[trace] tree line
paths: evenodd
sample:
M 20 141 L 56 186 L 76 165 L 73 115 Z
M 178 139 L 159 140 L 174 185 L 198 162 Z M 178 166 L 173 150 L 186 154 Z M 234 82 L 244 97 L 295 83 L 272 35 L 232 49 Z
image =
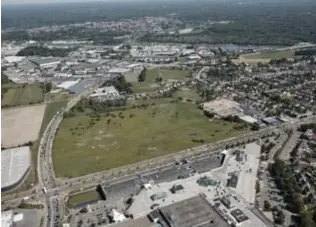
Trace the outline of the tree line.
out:
M 68 56 L 69 53 L 75 49 L 68 48 L 70 49 L 58 48 L 53 48 L 51 49 L 46 47 L 40 46 L 28 46 L 21 50 L 17 53 L 17 56 L 33 56 L 50 57 L 48 56 L 57 57 L 64 57 Z

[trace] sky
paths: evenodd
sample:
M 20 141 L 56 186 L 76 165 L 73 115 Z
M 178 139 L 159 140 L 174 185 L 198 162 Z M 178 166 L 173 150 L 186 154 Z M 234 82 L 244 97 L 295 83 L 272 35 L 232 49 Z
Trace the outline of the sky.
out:
M 38 4 L 57 3 L 65 3 L 82 2 L 86 2 L 84 3 L 93 2 L 109 2 L 128 1 L 132 2 L 137 0 L 1 0 L 1 4 L 7 4 L 5 5 L 14 4 Z M 157 0 L 143 0 L 146 1 L 159 1 Z M 226 0 L 216 0 L 219 1 L 228 1 Z M 215 0 L 209 0 L 212 1 L 217 1 Z M 169 0 L 172 1 L 174 0 Z M 180 1 L 182 0 L 178 0 Z
M 94 2 L 109 2 L 128 1 L 132 2 L 133 1 L 138 1 L 136 0 L 1 0 L 1 4 L 9 5 L 10 4 L 15 4 L 13 5 L 20 4 L 38 4 L 57 3 L 68 3 L 79 2 L 83 3 Z M 248 1 L 252 2 L 269 1 L 275 2 L 282 1 L 292 1 L 290 0 L 208 0 L 211 1 L 223 1 L 221 2 L 230 1 L 235 1 L 239 2 Z M 142 0 L 145 1 L 159 1 L 157 0 Z M 169 1 L 173 1 L 175 0 L 171 0 Z M 309 1 L 313 1 L 315 0 L 311 0 Z M 181 0 L 177 0 L 180 1 L 181 3 Z M 307 1 L 309 0 L 305 0 Z
M 56 3 L 64 3 L 81 2 L 87 2 L 91 1 L 92 2 L 101 1 L 105 2 L 108 1 L 112 1 L 110 0 L 1 0 L 1 4 L 39 4 Z M 114 1 L 116 0 L 111 0 Z

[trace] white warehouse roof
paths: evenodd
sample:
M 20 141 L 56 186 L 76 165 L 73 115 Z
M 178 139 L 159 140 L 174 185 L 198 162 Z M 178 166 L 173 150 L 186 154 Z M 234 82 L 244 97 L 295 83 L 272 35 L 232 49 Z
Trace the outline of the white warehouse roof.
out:
M 9 210 L 7 211 L 2 211 L 1 214 L 1 227 L 12 227 L 13 223 L 13 210 Z
M 78 80 L 74 80 L 66 81 L 56 86 L 59 88 L 67 89 L 76 84 L 80 81 L 79 78 Z
M 24 176 L 30 167 L 30 148 L 27 146 L 22 146 L 24 147 L 20 147 L 3 150 L 1 152 L 1 188 L 6 188 L 15 184 L 19 182 Z
M 8 57 L 4 57 L 4 61 L 5 59 L 8 63 L 19 62 L 26 57 L 20 56 L 6 56 Z

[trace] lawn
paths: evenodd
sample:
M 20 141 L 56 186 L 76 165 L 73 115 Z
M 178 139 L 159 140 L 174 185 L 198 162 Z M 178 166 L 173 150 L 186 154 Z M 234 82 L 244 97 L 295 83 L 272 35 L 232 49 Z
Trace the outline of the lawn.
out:
M 71 97 L 71 95 L 67 93 L 48 93 L 46 96 L 46 97 L 45 101 L 50 103 L 53 102 L 60 102 L 69 100 Z
M 122 111 L 113 111 L 109 115 L 103 114 L 99 117 L 93 117 L 83 113 L 64 119 L 56 136 L 53 148 L 53 157 L 55 172 L 58 177 L 75 177 L 130 164 L 163 155 L 183 150 L 184 149 L 201 145 L 202 143 L 191 141 L 196 140 L 203 139 L 205 143 L 217 141 L 240 134 L 241 132 L 234 129 L 233 124 L 217 119 L 208 120 L 194 104 L 181 102 L 171 103 L 169 98 L 164 100 L 154 101 L 156 105 L 151 105 L 146 108 L 133 108 Z
M 88 191 L 81 193 L 80 193 L 70 196 L 67 203 L 70 208 L 71 208 L 81 203 L 83 203 L 91 201 L 100 200 L 101 198 L 99 194 L 96 190 L 90 190 L 92 191 Z
M 133 91 L 137 93 L 154 91 L 155 90 L 160 86 L 157 82 L 156 84 L 156 78 L 162 78 L 163 82 L 165 81 L 166 82 L 174 80 L 179 80 L 183 81 L 188 79 L 190 75 L 190 71 L 188 70 L 173 69 L 165 68 L 150 68 L 152 69 L 147 69 L 147 72 L 146 77 L 144 82 L 136 82 L 132 83 L 132 87 Z
M 294 51 L 289 49 L 284 50 L 268 51 L 258 53 L 242 55 L 243 58 L 246 59 L 278 59 L 285 58 L 289 59 L 294 58 Z
M 185 87 L 177 91 L 173 94 L 173 97 L 182 99 L 184 101 L 199 101 L 203 100 L 202 97 L 200 97 L 196 90 L 192 89 L 190 89 Z
M 44 98 L 44 94 L 43 90 L 40 86 L 40 84 L 8 84 L 3 86 L 3 89 L 7 89 L 2 98 L 2 104 L 0 104 L 4 107 L 12 106 L 29 105 L 43 102 Z

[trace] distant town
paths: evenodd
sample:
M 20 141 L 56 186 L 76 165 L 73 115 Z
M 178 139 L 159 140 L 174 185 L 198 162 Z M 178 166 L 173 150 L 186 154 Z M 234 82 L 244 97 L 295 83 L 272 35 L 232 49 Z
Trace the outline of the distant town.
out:
M 234 24 L 233 20 L 204 20 L 201 24 L 179 18 L 175 13 L 166 16 L 144 16 L 135 18 L 50 25 L 22 29 L 15 27 L 2 29 L 1 72 L 1 148 L 1 216 L 2 226 L 92 227 L 97 226 L 130 227 L 172 227 L 214 226 L 267 227 L 277 226 L 311 227 L 316 225 L 316 77 L 316 44 L 304 41 L 289 45 L 234 44 L 229 37 L 225 43 L 211 43 L 187 38 L 213 26 Z M 82 38 L 82 34 L 95 37 L 91 39 Z

